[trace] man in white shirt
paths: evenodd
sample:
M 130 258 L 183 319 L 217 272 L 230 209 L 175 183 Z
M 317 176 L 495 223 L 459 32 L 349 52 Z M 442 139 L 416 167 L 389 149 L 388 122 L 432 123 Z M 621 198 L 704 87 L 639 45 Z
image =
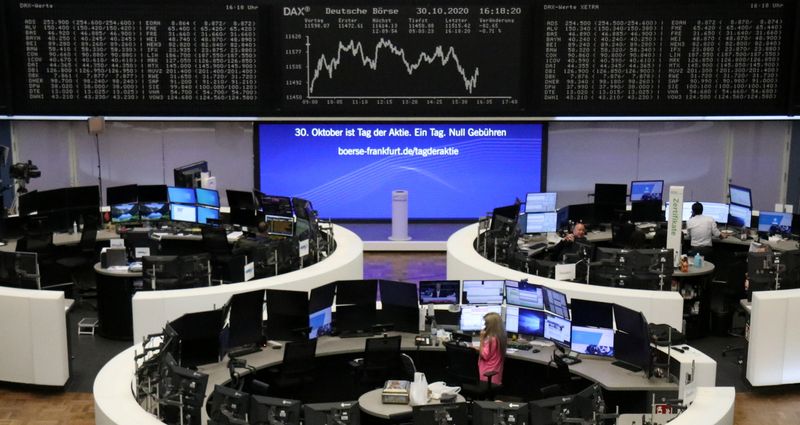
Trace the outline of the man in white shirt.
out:
M 712 237 L 716 237 L 725 238 L 718 229 L 715 221 L 712 217 L 703 215 L 703 205 L 696 201 L 692 206 L 692 217 L 688 219 L 686 229 L 690 239 L 691 250 L 688 254 L 700 253 L 701 256 L 707 256 L 711 253 L 712 243 Z

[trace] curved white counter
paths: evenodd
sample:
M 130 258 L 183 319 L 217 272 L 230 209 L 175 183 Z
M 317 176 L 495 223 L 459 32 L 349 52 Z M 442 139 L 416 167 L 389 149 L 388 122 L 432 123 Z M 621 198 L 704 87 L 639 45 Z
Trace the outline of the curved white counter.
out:
M 747 359 L 746 378 L 752 386 L 759 386 L 793 384 L 800 383 L 800 334 L 794 326 L 800 319 L 800 289 L 753 292 L 749 332 L 749 343 L 747 347 Z
M 161 332 L 166 322 L 175 319 L 187 313 L 206 311 L 221 307 L 233 294 L 262 289 L 288 289 L 302 291 L 308 291 L 316 287 L 338 280 L 363 280 L 363 242 L 356 234 L 340 226 L 334 225 L 334 238 L 336 242 L 336 249 L 330 256 L 311 266 L 288 273 L 241 283 L 201 288 L 160 291 L 142 291 L 135 294 L 132 301 L 133 323 L 133 337 L 135 342 L 140 342 L 145 335 Z
M 568 297 L 614 303 L 642 312 L 650 323 L 665 323 L 677 329 L 682 329 L 683 299 L 678 292 L 641 290 L 607 287 L 560 281 L 528 274 L 499 265 L 483 257 L 475 250 L 473 244 L 478 234 L 478 223 L 465 227 L 451 235 L 447 242 L 447 279 L 456 280 L 485 279 L 504 279 L 519 280 L 526 279 L 532 283 L 540 284 L 565 293 Z

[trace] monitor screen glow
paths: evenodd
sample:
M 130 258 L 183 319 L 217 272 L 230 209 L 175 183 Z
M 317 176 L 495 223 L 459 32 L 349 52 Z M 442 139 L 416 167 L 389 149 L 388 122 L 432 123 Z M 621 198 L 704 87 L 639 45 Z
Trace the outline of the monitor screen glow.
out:
M 551 212 L 556 211 L 557 192 L 546 192 L 544 193 L 528 193 L 526 197 L 525 211 L 526 213 L 545 212 Z
M 549 288 L 543 288 L 545 303 L 545 309 L 549 312 L 556 315 L 569 319 L 569 312 L 566 295 L 562 293 Z
M 547 233 L 555 232 L 557 229 L 557 212 L 547 212 L 543 213 L 526 213 L 526 234 Z
M 325 335 L 330 335 L 332 331 L 332 307 L 328 307 L 319 311 L 309 314 L 309 325 L 311 328 L 309 335 L 309 339 L 317 338 L 317 337 Z
M 717 223 L 724 224 L 728 222 L 729 205 L 720 203 L 708 202 L 700 202 L 703 206 L 703 215 L 712 217 Z M 695 202 L 693 201 L 683 202 L 682 211 L 682 221 L 687 221 L 692 216 L 692 206 Z M 669 212 L 669 202 L 667 202 L 665 212 L 665 219 Z
M 169 203 L 196 204 L 197 202 L 195 189 L 191 188 L 175 187 L 167 187 Z
M 544 338 L 548 339 L 562 346 L 570 346 L 571 336 L 571 323 L 569 320 L 556 316 L 550 314 L 546 314 L 544 328 Z
M 162 221 L 169 220 L 170 218 L 169 204 L 165 202 L 141 202 L 139 205 L 139 210 L 142 221 Z
M 544 310 L 544 297 L 542 288 L 535 285 L 522 282 L 510 281 L 506 281 L 506 302 L 509 304 L 541 310 Z
M 202 205 L 220 208 L 219 194 L 217 190 L 208 189 L 200 188 L 195 189 L 196 194 L 197 204 Z
M 743 187 L 734 185 L 729 185 L 730 195 L 730 203 L 749 208 L 752 208 L 752 202 L 751 189 Z
M 610 357 L 614 357 L 614 333 L 613 329 L 576 326 L 572 326 L 571 337 L 571 349 L 577 353 L 597 356 Z
M 506 331 L 532 337 L 542 337 L 544 333 L 545 312 L 541 311 L 535 310 L 510 305 L 506 307 L 506 317 L 505 321 Z
M 501 314 L 501 306 L 497 305 L 485 306 L 474 306 L 466 305 L 461 307 L 460 326 L 460 330 L 468 332 L 473 332 L 480 331 L 484 326 L 484 322 L 483 317 L 489 313 L 494 313 Z
M 139 221 L 140 218 L 139 213 L 138 203 L 127 203 L 123 204 L 117 204 L 111 206 L 111 219 L 112 223 L 125 223 Z
M 465 280 L 463 283 L 462 303 L 467 304 L 502 304 L 504 292 L 504 281 L 500 280 Z
M 431 304 L 460 304 L 460 281 L 456 280 L 451 281 L 420 281 L 418 289 L 419 293 L 419 302 L 424 305 Z
M 730 204 L 729 213 L 727 224 L 731 226 L 740 227 L 750 227 L 752 215 L 752 211 L 748 208 L 734 204 Z
M 173 221 L 189 222 L 196 223 L 197 221 L 197 209 L 195 206 L 176 204 L 170 204 L 170 214 Z
M 631 202 L 654 200 L 662 200 L 664 180 L 654 180 L 650 181 L 631 181 L 631 189 L 630 198 Z
M 767 232 L 773 234 L 791 234 L 792 230 L 792 221 L 793 217 L 792 213 L 772 212 L 765 212 L 761 211 L 759 216 L 758 227 L 758 232 Z
M 200 224 L 207 224 L 207 219 L 220 220 L 220 213 L 219 209 L 202 207 L 197 207 L 197 222 Z

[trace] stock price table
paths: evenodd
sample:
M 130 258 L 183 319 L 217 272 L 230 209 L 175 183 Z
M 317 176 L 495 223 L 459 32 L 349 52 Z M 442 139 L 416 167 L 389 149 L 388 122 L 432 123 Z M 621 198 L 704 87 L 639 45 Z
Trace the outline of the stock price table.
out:
M 259 6 L 254 4 L 197 3 L 193 5 L 129 3 L 18 2 L 12 15 L 13 62 L 15 81 L 15 113 L 176 115 L 181 114 L 244 114 L 257 112 L 260 93 L 258 64 Z
M 344 114 L 433 112 L 446 115 L 481 111 L 485 113 L 513 113 L 523 109 L 523 52 L 529 47 L 523 35 L 529 10 L 525 5 L 481 7 L 470 5 L 425 5 L 337 6 L 329 3 L 306 6 L 284 7 L 280 10 L 281 85 L 279 106 L 282 111 L 292 113 L 324 112 L 334 114 Z
M 537 28 L 541 33 L 536 72 L 538 107 L 544 114 L 708 114 L 783 114 L 787 112 L 790 78 L 792 34 L 794 23 L 794 2 L 790 0 L 761 1 L 710 1 L 658 0 L 643 2 L 626 0 L 576 1 L 545 1 L 539 5 Z

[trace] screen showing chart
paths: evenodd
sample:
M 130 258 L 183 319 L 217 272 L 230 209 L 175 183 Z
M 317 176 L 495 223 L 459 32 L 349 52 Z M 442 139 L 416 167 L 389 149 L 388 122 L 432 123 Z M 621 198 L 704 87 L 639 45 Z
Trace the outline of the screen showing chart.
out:
M 285 7 L 280 20 L 281 42 L 281 109 L 293 113 L 331 111 L 335 114 L 398 113 L 410 111 L 433 111 L 447 115 L 462 115 L 478 106 L 483 113 L 521 111 L 525 100 L 522 95 L 526 76 L 523 58 L 530 46 L 525 29 L 530 5 L 522 2 L 503 3 L 502 7 L 483 7 L 451 1 L 413 4 L 397 2 L 366 6 L 332 5 L 328 2 L 317 1 L 300 7 Z
M 506 281 L 505 287 L 506 293 L 506 302 L 513 305 L 527 307 L 540 310 L 544 310 L 544 297 L 542 287 L 524 282 Z
M 577 113 L 613 115 L 622 113 L 638 115 L 655 114 L 702 114 L 785 113 L 790 85 L 792 32 L 794 18 L 794 0 L 769 2 L 704 0 L 634 1 L 607 0 L 593 1 L 554 0 L 541 2 L 534 16 L 534 27 L 540 29 L 543 45 L 537 45 L 543 59 L 536 63 L 535 78 L 539 109 L 548 114 Z
M 460 318 L 460 330 L 468 332 L 477 332 L 484 328 L 484 316 L 489 313 L 494 313 L 501 314 L 501 306 L 498 305 L 494 306 L 462 306 Z
M 521 194 L 533 189 L 541 189 L 543 167 L 544 125 L 528 123 L 441 123 L 427 122 L 405 123 L 262 123 L 258 124 L 258 177 L 261 191 L 313 200 L 315 207 L 324 218 L 387 219 L 391 217 L 391 193 L 399 188 L 408 191 L 408 213 L 410 218 L 477 218 L 496 207 L 508 204 Z
M 570 346 L 571 334 L 571 323 L 569 320 L 556 316 L 550 314 L 546 314 L 544 328 L 544 337 L 556 343 L 556 344 Z
M 197 207 L 193 206 L 177 204 L 170 204 L 170 214 L 173 221 L 191 222 L 193 223 L 197 222 Z
M 552 212 L 556 211 L 556 207 L 557 193 L 553 192 L 547 192 L 545 193 L 528 193 L 526 196 L 525 211 L 526 213 L 547 212 Z
M 179 2 L 103 2 L 68 0 L 66 1 L 10 2 L 8 21 L 11 43 L 19 48 L 12 49 L 12 69 L 15 98 L 14 106 L 17 113 L 52 114 L 194 115 L 209 114 L 235 115 L 254 114 L 263 108 L 265 83 L 259 68 L 264 43 L 259 41 L 262 4 L 240 0 L 234 5 L 224 2 L 202 1 L 189 5 Z
M 532 234 L 554 232 L 557 230 L 557 212 L 544 212 L 542 213 L 528 213 L 525 215 L 526 225 L 526 234 Z
M 708 202 L 700 202 L 703 206 L 703 215 L 709 216 L 713 218 L 715 222 L 723 224 L 727 223 L 729 211 L 729 205 L 727 204 Z M 684 202 L 682 208 L 682 220 L 687 221 L 692 215 L 692 209 L 693 201 Z M 665 211 L 665 219 L 668 219 L 669 204 L 667 201 Z
M 463 292 L 462 297 L 462 303 L 467 304 L 500 304 L 503 302 L 504 288 L 505 283 L 501 280 L 464 280 L 462 287 Z

